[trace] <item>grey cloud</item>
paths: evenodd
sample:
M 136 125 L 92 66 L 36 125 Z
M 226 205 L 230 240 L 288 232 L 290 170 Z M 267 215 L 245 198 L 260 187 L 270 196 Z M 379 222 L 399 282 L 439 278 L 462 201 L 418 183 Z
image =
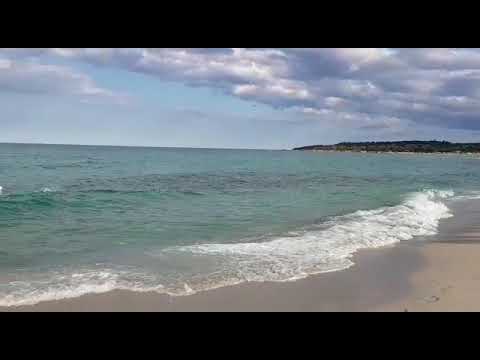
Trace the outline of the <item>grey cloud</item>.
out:
M 198 49 L 178 48 L 150 49 L 66 49 L 4 50 L 16 56 L 31 56 L 45 54 L 80 60 L 101 66 L 112 66 L 157 77 L 164 80 L 181 82 L 189 85 L 216 88 L 230 95 L 280 108 L 300 109 L 303 114 L 337 122 L 341 126 L 374 129 L 398 127 L 402 124 L 415 123 L 441 127 L 480 130 L 478 115 L 480 110 L 480 51 L 476 49 L 254 49 Z

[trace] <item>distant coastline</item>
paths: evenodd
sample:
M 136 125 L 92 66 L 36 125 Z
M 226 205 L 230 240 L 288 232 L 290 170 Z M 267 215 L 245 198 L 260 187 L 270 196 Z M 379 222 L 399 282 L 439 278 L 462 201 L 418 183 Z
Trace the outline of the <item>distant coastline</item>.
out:
M 480 153 L 480 143 L 453 143 L 445 141 L 403 141 L 381 142 L 344 142 L 332 145 L 313 145 L 295 148 L 292 150 L 301 151 L 315 151 L 336 152 L 385 153 L 441 153 L 445 154 L 449 153 L 458 154 L 476 154 Z

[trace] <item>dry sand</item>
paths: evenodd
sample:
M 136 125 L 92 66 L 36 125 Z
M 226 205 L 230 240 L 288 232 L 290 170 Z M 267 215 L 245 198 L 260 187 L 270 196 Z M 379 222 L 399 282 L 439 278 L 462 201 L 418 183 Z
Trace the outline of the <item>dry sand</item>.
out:
M 434 243 L 423 246 L 420 250 L 425 263 L 421 271 L 416 271 L 412 273 L 409 280 L 410 284 L 410 290 L 407 294 L 388 304 L 377 307 L 373 310 L 385 311 L 480 311 L 480 243 L 469 243 L 465 241 L 456 243 Z M 480 240 L 480 233 L 475 238 Z

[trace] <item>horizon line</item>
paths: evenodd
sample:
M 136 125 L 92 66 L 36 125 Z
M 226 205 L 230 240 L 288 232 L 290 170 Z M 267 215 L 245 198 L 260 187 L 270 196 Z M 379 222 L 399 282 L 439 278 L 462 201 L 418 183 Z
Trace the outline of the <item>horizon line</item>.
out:
M 293 150 L 290 148 L 241 148 L 203 147 L 177 146 L 163 146 L 141 145 L 123 145 L 101 144 L 76 144 L 58 143 L 36 142 L 4 142 L 0 141 L 0 145 L 34 145 L 57 146 L 74 146 L 97 147 L 114 147 L 137 148 L 142 148 L 175 149 L 192 149 L 215 150 L 255 150 L 274 151 L 278 151 Z

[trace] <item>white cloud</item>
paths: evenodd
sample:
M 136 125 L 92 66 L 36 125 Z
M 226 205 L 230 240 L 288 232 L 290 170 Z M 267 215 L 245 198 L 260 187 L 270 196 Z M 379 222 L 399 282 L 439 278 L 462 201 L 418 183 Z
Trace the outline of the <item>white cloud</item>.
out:
M 202 86 L 220 89 L 226 94 L 279 107 L 305 109 L 302 113 L 331 116 L 331 121 L 352 125 L 356 120 L 361 124 L 368 122 L 371 129 L 375 128 L 375 121 L 380 126 L 397 126 L 399 121 L 432 124 L 440 126 L 480 129 L 479 109 L 480 93 L 480 51 L 476 49 L 379 49 L 375 48 L 355 49 L 211 49 L 166 48 L 162 49 L 136 48 L 132 49 L 52 49 L 16 50 L 8 49 L 3 51 L 17 57 L 40 56 L 44 54 L 83 61 L 98 65 L 118 67 L 129 71 L 147 74 L 163 80 L 176 81 L 193 86 Z M 32 88 L 43 86 L 57 91 L 82 92 L 86 94 L 102 94 L 105 90 L 97 88 L 88 78 L 42 68 L 41 73 L 49 73 L 48 77 L 65 79 L 65 85 L 58 85 L 55 80 L 32 82 Z M 332 110 L 340 115 L 332 117 Z
M 98 86 L 89 76 L 75 71 L 66 66 L 48 65 L 35 62 L 25 61 L 21 61 L 14 59 L 0 58 L 0 91 L 9 91 L 23 93 L 28 93 L 64 95 L 71 95 L 90 98 L 93 97 L 107 99 L 114 101 L 121 102 L 127 99 L 126 95 L 117 94 L 111 91 Z

